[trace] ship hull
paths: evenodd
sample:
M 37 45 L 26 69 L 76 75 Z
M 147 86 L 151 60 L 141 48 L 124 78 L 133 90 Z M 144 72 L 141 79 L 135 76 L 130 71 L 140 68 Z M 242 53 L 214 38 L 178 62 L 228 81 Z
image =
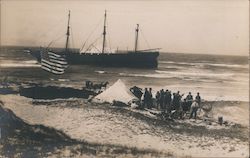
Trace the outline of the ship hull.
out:
M 70 64 L 85 65 L 93 65 L 111 67 L 126 67 L 145 68 L 157 68 L 158 64 L 157 57 L 159 56 L 159 52 L 138 52 L 134 53 L 130 52 L 132 53 L 124 53 L 104 54 L 98 54 L 82 53 L 84 54 L 73 53 L 67 54 L 67 60 Z
M 75 53 L 71 52 L 66 54 L 66 57 L 69 64 L 74 65 L 91 65 L 109 67 L 121 67 L 142 68 L 157 68 L 158 64 L 158 60 L 157 59 L 159 55 L 159 52 L 136 52 L 116 53 L 109 53 L 111 54 L 105 53 L 99 53 L 101 54 L 93 53 L 94 54 L 88 53 Z M 37 59 L 40 63 L 41 59 L 40 52 L 33 52 L 30 54 L 37 58 Z

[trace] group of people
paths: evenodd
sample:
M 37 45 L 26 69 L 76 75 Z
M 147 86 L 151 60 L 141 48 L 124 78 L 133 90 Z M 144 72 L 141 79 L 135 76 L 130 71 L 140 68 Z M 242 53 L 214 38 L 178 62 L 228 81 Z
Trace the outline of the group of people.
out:
M 174 93 L 172 95 L 171 91 L 167 90 L 165 91 L 162 89 L 156 93 L 155 98 L 153 97 L 152 92 L 152 88 L 145 88 L 142 101 L 141 108 L 146 108 L 150 109 L 154 107 L 163 111 L 167 113 L 171 116 L 172 112 L 178 113 L 180 118 L 184 118 L 183 117 L 186 113 L 190 111 L 190 115 L 189 118 L 194 118 L 196 119 L 197 114 L 197 110 L 199 109 L 201 102 L 201 98 L 199 92 L 197 94 L 195 98 L 193 98 L 193 96 L 190 91 L 187 96 L 183 99 L 184 94 L 180 94 L 180 92 Z M 155 99 L 155 104 L 154 102 Z

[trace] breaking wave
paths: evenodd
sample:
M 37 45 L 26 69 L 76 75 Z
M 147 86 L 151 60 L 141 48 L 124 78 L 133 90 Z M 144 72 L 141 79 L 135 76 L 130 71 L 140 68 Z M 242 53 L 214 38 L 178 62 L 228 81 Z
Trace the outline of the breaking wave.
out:
M 101 74 L 108 73 L 106 71 L 94 71 L 97 73 Z
M 3 60 L 5 61 L 1 61 L 0 66 L 1 67 L 11 68 L 22 67 L 40 67 L 40 66 L 36 60 L 31 60 L 21 61 L 7 60 Z
M 190 80 L 202 78 L 203 79 L 233 79 L 234 75 L 233 73 L 225 73 L 221 74 L 217 73 L 211 73 L 193 72 L 183 72 L 171 71 L 167 71 L 155 70 L 155 73 L 150 74 L 146 74 L 140 73 L 142 74 L 137 73 L 133 74 L 134 73 L 119 73 L 120 76 L 125 76 L 140 77 L 157 78 L 178 78 Z
M 165 61 L 159 61 L 160 64 L 167 64 L 182 65 L 194 66 L 201 67 L 210 66 L 219 67 L 234 68 L 249 68 L 249 65 L 247 64 L 239 65 L 241 64 L 222 64 L 216 63 L 200 62 L 193 63 L 185 62 L 181 62 Z
M 173 78 L 173 76 L 169 76 L 164 74 L 131 74 L 123 73 L 119 73 L 120 76 L 124 76 L 137 77 L 142 77 L 157 78 Z
M 188 77 L 192 76 L 207 77 L 231 77 L 235 74 L 231 73 L 225 73 L 223 74 L 219 73 L 221 74 L 217 73 L 209 73 L 193 72 L 181 72 L 165 71 L 158 70 L 154 71 L 160 74 L 166 74 L 171 75 L 176 77 L 181 75 L 184 76 L 190 76 Z

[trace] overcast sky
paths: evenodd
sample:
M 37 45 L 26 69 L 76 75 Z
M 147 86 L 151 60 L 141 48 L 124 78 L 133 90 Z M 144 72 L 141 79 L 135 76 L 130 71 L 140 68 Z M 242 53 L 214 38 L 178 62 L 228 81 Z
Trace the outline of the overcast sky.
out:
M 249 49 L 249 0 L 160 0 L 156 1 L 150 0 L 111 0 L 107 1 L 103 0 L 94 0 L 90 1 L 78 0 L 56 0 L 52 1 L 46 0 L 2 0 L 1 7 L 1 37 L 3 45 L 45 46 L 55 39 L 53 46 L 64 46 L 68 10 L 71 10 L 71 25 L 72 31 L 71 46 L 80 48 L 89 36 L 88 44 L 92 43 L 97 38 L 101 37 L 104 11 L 106 8 L 108 15 L 108 42 L 113 49 L 128 49 L 133 49 L 135 38 L 135 28 L 137 23 L 140 24 L 141 32 L 139 36 L 139 49 L 160 48 L 162 52 L 196 53 L 213 54 L 244 55 L 248 55 Z M 96 42 L 97 48 L 101 43 L 101 39 Z

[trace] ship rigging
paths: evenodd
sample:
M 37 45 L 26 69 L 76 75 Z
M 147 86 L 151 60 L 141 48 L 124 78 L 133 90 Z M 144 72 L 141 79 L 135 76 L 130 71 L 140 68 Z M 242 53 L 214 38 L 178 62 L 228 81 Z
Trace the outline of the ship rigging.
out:
M 107 13 L 105 9 L 104 17 L 104 21 L 102 37 L 102 50 L 95 53 L 87 53 L 87 52 L 91 46 L 96 48 L 92 43 L 82 54 L 80 50 L 76 52 L 69 48 L 70 26 L 70 19 L 71 15 L 69 10 L 68 17 L 67 26 L 65 50 L 58 52 L 66 55 L 66 58 L 69 63 L 69 64 L 86 65 L 106 66 L 111 67 L 120 67 L 143 68 L 157 68 L 158 64 L 157 58 L 159 55 L 159 48 L 153 49 L 149 49 L 139 50 L 138 48 L 139 28 L 139 24 L 137 24 L 137 26 L 135 30 L 136 35 L 135 40 L 135 45 L 134 50 L 128 51 L 130 50 L 124 51 L 118 51 L 118 50 L 114 53 L 110 53 L 106 52 L 106 46 L 107 42 L 106 41 L 107 27 L 106 23 L 107 19 Z M 41 60 L 40 52 L 39 54 L 34 52 L 30 53 L 37 58 L 39 62 L 39 60 Z M 86 41 L 83 46 L 84 47 L 86 43 Z M 50 47 L 50 51 L 52 51 L 51 49 Z

